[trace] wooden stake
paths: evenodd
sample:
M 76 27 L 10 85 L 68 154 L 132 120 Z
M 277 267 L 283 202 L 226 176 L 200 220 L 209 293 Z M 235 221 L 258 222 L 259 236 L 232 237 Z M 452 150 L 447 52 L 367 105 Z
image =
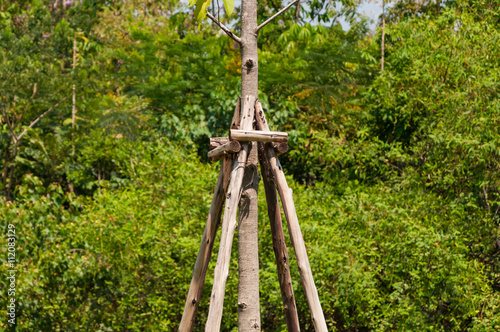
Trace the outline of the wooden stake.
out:
M 195 317 L 201 296 L 208 266 L 215 239 L 217 228 L 220 223 L 224 199 L 229 184 L 233 160 L 233 156 L 226 156 L 221 164 L 219 175 L 208 217 L 196 262 L 194 267 L 192 279 L 179 329 L 180 332 L 191 332 L 195 321 Z M 240 98 L 238 98 L 237 105 L 234 114 L 233 119 L 240 119 Z
M 239 96 L 237 100 L 236 110 L 235 110 L 231 124 L 231 128 L 229 129 L 240 129 L 241 108 L 241 99 Z
M 266 145 L 271 148 L 270 143 L 259 143 L 259 159 L 264 186 L 268 211 L 268 215 L 270 220 L 274 252 L 277 265 L 278 276 L 287 327 L 289 332 L 296 332 L 300 331 L 299 323 L 289 267 L 289 258 L 284 238 L 281 216 L 275 183 L 270 165 L 264 150 Z
M 295 251 L 299 271 L 309 307 L 310 307 L 313 324 L 317 332 L 328 332 L 327 327 L 316 287 L 314 281 L 305 245 L 299 225 L 293 200 L 292 190 L 288 187 L 285 176 L 283 172 L 277 156 L 272 148 L 265 148 L 266 155 L 268 159 L 275 179 L 287 222 L 291 240 Z M 265 131 L 269 131 L 263 108 L 258 100 L 256 103 L 256 112 L 257 128 Z
M 181 322 L 179 327 L 179 331 L 184 332 L 192 331 L 195 320 L 196 312 L 198 308 L 206 275 L 206 273 L 215 239 L 217 228 L 220 222 L 224 199 L 228 187 L 231 171 L 231 165 L 234 160 L 230 157 L 226 157 L 222 162 L 216 187 L 214 193 L 205 228 L 202 238 L 198 254 L 194 268 L 191 282 Z
M 248 144 L 244 144 L 236 159 L 233 164 L 231 175 L 230 188 L 226 198 L 225 209 L 222 224 L 222 233 L 217 262 L 214 274 L 214 280 L 208 317 L 205 328 L 205 332 L 218 332 L 220 329 L 223 307 L 225 287 L 229 273 L 229 266 L 233 239 L 237 224 L 236 216 L 241 194 L 241 188 L 243 177 L 245 164 L 247 160 Z M 255 98 L 252 96 L 246 96 L 243 102 L 242 114 L 240 123 L 240 127 L 245 130 L 251 130 L 254 117 Z

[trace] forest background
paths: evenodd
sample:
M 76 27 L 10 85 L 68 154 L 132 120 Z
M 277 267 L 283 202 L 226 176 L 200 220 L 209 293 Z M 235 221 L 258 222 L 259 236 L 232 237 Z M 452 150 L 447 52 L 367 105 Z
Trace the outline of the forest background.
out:
M 500 323 L 500 3 L 495 0 L 418 1 L 402 0 L 393 3 L 385 18 L 385 67 L 381 71 L 381 27 L 371 32 L 365 19 L 356 14 L 356 1 L 346 0 L 338 7 L 331 1 L 307 0 L 298 12 L 291 10 L 261 30 L 259 38 L 260 97 L 273 129 L 288 132 L 290 151 L 280 158 L 290 181 L 313 272 L 329 328 L 335 331 L 499 331 Z M 10 223 L 16 227 L 17 300 L 17 331 L 173 331 L 178 326 L 217 176 L 218 165 L 207 163 L 208 137 L 226 136 L 240 89 L 240 59 L 238 45 L 209 23 L 198 24 L 191 9 L 177 0 L 0 1 L 0 170 L 0 224 L 4 235 Z M 258 201 L 262 331 L 286 331 L 262 187 Z M 237 250 L 233 251 L 222 324 L 223 331 L 237 330 Z M 292 275 L 302 331 L 313 331 L 293 254 L 290 250 Z M 1 330 L 13 329 L 7 322 L 7 242 L 2 242 Z M 213 275 L 208 273 L 195 330 L 201 330 L 207 314 Z M 281 1 L 260 0 L 258 13 L 260 23 L 282 7 Z M 231 16 L 220 14 L 220 19 L 237 29 L 237 7 Z M 351 22 L 349 31 L 344 31 L 338 22 L 339 16 Z M 214 271 L 214 258 L 207 271 Z

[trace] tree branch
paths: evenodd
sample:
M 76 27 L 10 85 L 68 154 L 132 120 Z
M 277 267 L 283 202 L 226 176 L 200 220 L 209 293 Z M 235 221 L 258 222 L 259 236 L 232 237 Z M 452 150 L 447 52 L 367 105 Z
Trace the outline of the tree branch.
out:
M 28 128 L 32 128 L 37 122 L 47 114 L 50 112 L 60 104 L 68 98 L 66 97 L 50 108 L 42 114 L 36 119 L 30 123 L 30 124 L 20 135 L 15 138 L 17 144 L 17 142 L 19 142 L 22 137 L 27 133 L 28 129 Z
M 301 6 L 300 0 L 298 0 L 298 1 L 295 14 L 295 24 L 298 24 L 299 14 Z
M 6 109 L 3 106 L 2 109 L 2 113 L 3 117 L 5 120 L 10 130 L 11 128 L 12 130 L 12 127 L 10 121 L 10 120 L 7 115 Z
M 230 37 L 241 45 L 241 39 L 231 31 L 219 21 L 211 14 L 207 11 L 207 16 L 222 30 Z
M 264 22 L 257 27 L 256 32 L 257 32 L 262 28 L 269 23 L 278 16 L 280 15 L 292 6 L 300 0 L 295 0 L 293 1 L 285 7 L 272 16 Z

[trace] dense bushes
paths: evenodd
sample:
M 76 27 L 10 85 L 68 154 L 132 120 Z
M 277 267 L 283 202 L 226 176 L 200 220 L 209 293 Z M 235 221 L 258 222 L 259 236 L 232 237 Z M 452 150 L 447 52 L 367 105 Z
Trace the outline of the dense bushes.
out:
M 167 141 L 160 140 L 139 155 L 143 162 L 135 167 L 137 185 L 124 190 L 103 189 L 93 202 L 63 193 L 56 184 L 45 189 L 37 178 L 27 175 L 18 191 L 19 202 L 1 205 L 5 224 L 13 223 L 18 231 L 19 293 L 18 329 L 27 331 L 44 330 L 173 330 L 179 321 L 217 174 L 216 168 L 197 162 L 194 152 L 186 154 Z M 470 258 L 471 245 L 489 250 L 494 227 L 484 210 L 468 207 L 467 199 L 448 200 L 410 185 L 394 189 L 380 185 L 369 188 L 350 182 L 340 196 L 329 185 L 318 185 L 312 188 L 297 185 L 290 179 L 294 190 L 297 210 L 326 317 L 332 329 L 353 331 L 357 329 L 381 330 L 494 330 L 499 327 L 500 301 L 499 294 L 491 289 L 488 266 L 478 258 Z M 285 330 L 264 197 L 261 193 L 259 221 L 263 326 L 270 330 Z M 223 324 L 225 332 L 237 326 L 237 261 L 234 255 L 227 288 Z M 301 322 L 305 331 L 313 329 L 292 251 L 291 264 Z M 213 272 L 209 272 L 198 317 L 199 330 L 206 316 Z M 209 271 L 213 271 L 215 261 L 213 257 Z

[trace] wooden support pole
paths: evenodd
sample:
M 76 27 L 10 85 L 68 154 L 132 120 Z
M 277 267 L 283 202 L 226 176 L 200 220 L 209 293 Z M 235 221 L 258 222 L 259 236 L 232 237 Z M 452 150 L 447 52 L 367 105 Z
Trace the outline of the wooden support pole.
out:
M 220 222 L 224 200 L 230 179 L 231 167 L 234 158 L 228 156 L 222 161 L 216 187 L 214 193 L 205 228 L 202 238 L 198 254 L 194 268 L 191 282 L 183 314 L 178 331 L 183 332 L 188 332 L 192 331 L 195 320 L 196 312 L 198 308 L 206 275 L 206 273 L 215 239 L 217 228 Z
M 289 267 L 289 258 L 285 242 L 282 224 L 280 209 L 276 190 L 276 186 L 269 161 L 265 152 L 265 144 L 270 148 L 270 143 L 259 143 L 259 159 L 266 198 L 268 214 L 270 221 L 273 245 L 277 267 L 278 276 L 287 327 L 289 332 L 298 332 L 300 329 L 297 311 L 293 290 L 292 282 Z
M 217 262 L 214 274 L 214 280 L 208 317 L 205 328 L 205 332 L 219 332 L 222 317 L 225 287 L 229 273 L 229 266 L 233 239 L 237 224 L 236 216 L 241 194 L 241 189 L 244 172 L 244 168 L 247 160 L 248 144 L 244 144 L 233 164 L 229 191 L 226 197 L 225 210 L 222 223 L 222 233 Z M 255 98 L 252 96 L 246 96 L 243 102 L 240 127 L 245 130 L 251 130 L 255 111 Z
M 248 141 L 267 142 L 286 142 L 288 138 L 288 134 L 285 132 L 258 131 L 234 130 L 230 130 L 230 134 L 229 136 L 230 140 L 245 141 L 250 142 Z
M 237 102 L 236 109 L 233 116 L 230 129 L 240 129 L 241 115 L 241 99 L 242 98 L 238 97 Z
M 207 269 L 213 247 L 217 229 L 221 219 L 224 199 L 228 188 L 233 161 L 233 156 L 226 156 L 221 164 L 219 175 L 208 217 L 194 269 L 192 279 L 179 329 L 180 332 L 191 332 L 195 321 L 195 317 L 201 296 Z M 238 119 L 238 125 L 232 125 L 231 128 L 238 129 L 241 109 L 240 98 L 238 98 L 237 103 L 233 117 L 233 120 Z
M 216 148 L 208 152 L 208 158 L 213 162 L 220 160 L 222 157 L 228 154 L 232 153 L 236 153 L 240 151 L 241 147 L 240 143 L 237 141 L 229 141 L 229 142 L 219 146 Z
M 316 332 L 328 332 L 327 327 L 316 287 L 314 281 L 305 245 L 299 225 L 293 200 L 292 190 L 288 187 L 284 173 L 273 148 L 266 148 L 265 151 L 271 167 L 276 183 L 287 222 L 291 240 L 295 251 L 298 266 L 307 301 L 311 311 L 311 317 Z M 256 115 L 257 129 L 269 131 L 264 112 L 259 101 L 256 101 Z

